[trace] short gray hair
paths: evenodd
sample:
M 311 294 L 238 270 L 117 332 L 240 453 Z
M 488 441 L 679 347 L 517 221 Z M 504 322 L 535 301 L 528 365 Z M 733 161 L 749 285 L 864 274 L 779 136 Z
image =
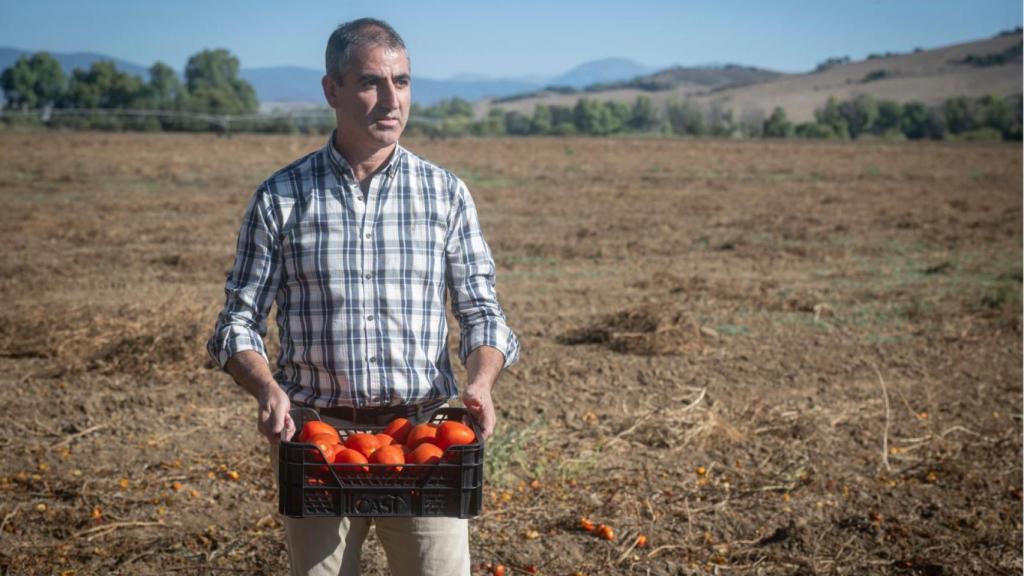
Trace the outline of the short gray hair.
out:
M 348 67 L 352 57 L 357 50 L 368 45 L 377 45 L 393 50 L 406 50 L 404 42 L 398 33 L 389 25 L 383 21 L 371 18 L 362 18 L 339 25 L 329 38 L 325 55 L 326 74 L 340 83 L 342 78 Z

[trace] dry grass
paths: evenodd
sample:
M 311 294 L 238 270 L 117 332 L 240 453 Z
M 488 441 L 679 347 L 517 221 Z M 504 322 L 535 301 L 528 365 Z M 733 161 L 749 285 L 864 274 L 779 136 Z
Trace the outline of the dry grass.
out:
M 522 361 L 504 375 L 497 391 L 499 433 L 489 445 L 485 512 L 471 526 L 474 558 L 547 574 L 936 574 L 1017 573 L 1021 571 L 1021 157 L 1019 145 L 971 146 L 537 139 L 410 142 L 408 146 L 467 178 L 498 264 L 502 301 L 525 346 Z M 88 134 L 2 134 L 0 236 L 8 249 L 0 259 L 0 364 L 5 418 L 0 419 L 0 570 L 14 574 L 282 572 L 286 561 L 267 449 L 254 430 L 255 405 L 207 363 L 203 343 L 215 320 L 244 202 L 263 176 L 322 142 L 303 138 Z M 576 528 L 581 515 L 615 528 L 611 543 Z M 367 548 L 364 574 L 386 573 L 379 545 Z M 634 547 L 638 534 L 647 535 L 650 547 Z

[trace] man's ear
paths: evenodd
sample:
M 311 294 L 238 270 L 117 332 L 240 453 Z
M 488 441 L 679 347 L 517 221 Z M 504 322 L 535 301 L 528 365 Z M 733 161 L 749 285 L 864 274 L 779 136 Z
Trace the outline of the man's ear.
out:
M 324 75 L 321 82 L 324 95 L 327 102 L 331 108 L 336 108 L 337 95 L 336 92 L 338 87 L 334 79 L 328 75 Z

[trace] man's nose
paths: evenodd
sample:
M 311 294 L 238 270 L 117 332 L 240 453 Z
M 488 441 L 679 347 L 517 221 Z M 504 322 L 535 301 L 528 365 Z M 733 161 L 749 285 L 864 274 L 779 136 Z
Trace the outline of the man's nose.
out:
M 398 89 L 391 80 L 381 84 L 381 91 L 379 97 L 379 105 L 388 109 L 395 109 L 399 107 Z

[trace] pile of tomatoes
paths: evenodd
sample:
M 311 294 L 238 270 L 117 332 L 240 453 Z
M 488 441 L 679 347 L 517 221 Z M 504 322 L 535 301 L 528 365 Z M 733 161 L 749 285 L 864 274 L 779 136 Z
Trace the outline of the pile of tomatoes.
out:
M 314 459 L 319 462 L 352 465 L 334 469 L 354 473 L 369 473 L 373 467 L 375 472 L 401 472 L 404 464 L 435 464 L 441 461 L 447 448 L 452 446 L 473 444 L 477 439 L 473 429 L 458 421 L 445 421 L 439 424 L 425 423 L 414 425 L 406 418 L 396 418 L 380 433 L 351 433 L 343 441 L 337 429 L 323 421 L 312 420 L 305 423 L 298 437 L 298 441 L 315 445 L 319 450 Z M 371 467 L 369 464 L 380 464 L 385 466 Z

